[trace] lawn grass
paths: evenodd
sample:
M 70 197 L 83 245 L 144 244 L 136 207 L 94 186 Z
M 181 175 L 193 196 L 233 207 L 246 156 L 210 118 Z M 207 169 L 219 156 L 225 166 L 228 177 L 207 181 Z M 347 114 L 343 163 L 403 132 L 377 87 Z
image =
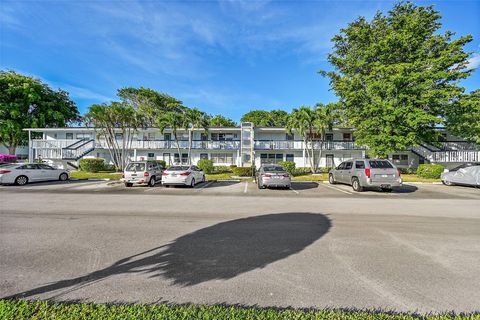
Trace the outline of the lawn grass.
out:
M 70 177 L 73 179 L 103 179 L 118 180 L 122 178 L 122 173 L 110 172 L 100 172 L 94 173 L 82 171 L 74 171 L 70 172 Z
M 441 180 L 439 179 L 435 179 L 423 178 L 419 177 L 415 174 L 403 174 L 401 175 L 403 182 L 430 182 L 428 183 L 435 182 L 441 182 Z
M 82 319 L 165 319 L 172 320 L 183 319 L 220 320 L 224 319 L 235 320 L 245 319 L 288 320 L 292 319 L 299 320 L 310 319 L 320 320 L 324 319 L 347 320 L 365 319 L 370 320 L 380 319 L 385 320 L 398 320 L 423 319 L 428 320 L 471 319 L 480 319 L 480 314 L 460 315 L 447 314 L 443 315 L 427 315 L 423 316 L 406 314 L 398 314 L 362 311 L 322 310 L 305 310 L 264 308 L 266 309 L 219 306 L 191 305 L 178 305 L 156 304 L 151 305 L 139 304 L 128 304 L 114 305 L 86 303 L 57 303 L 42 301 L 8 300 L 0 300 L 0 319 L 16 319 L 20 320 L 27 319 L 52 319 L 59 320 Z
M 232 177 L 233 173 L 218 173 L 216 174 L 206 174 L 206 179 L 207 181 L 216 180 L 229 180 L 233 179 Z
M 326 173 L 321 173 L 323 174 L 319 174 L 311 175 L 312 174 L 306 175 L 295 176 L 294 175 L 293 180 L 300 181 L 328 181 L 328 174 Z

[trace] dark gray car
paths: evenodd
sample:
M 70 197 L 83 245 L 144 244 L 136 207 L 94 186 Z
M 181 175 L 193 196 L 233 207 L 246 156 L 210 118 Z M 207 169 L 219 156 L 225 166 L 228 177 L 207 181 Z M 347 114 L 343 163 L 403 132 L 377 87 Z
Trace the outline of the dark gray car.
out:
M 447 169 L 441 174 L 441 178 L 442 182 L 446 185 L 458 185 L 475 186 L 480 187 L 480 163 L 467 163 L 454 168 L 449 170 Z
M 260 167 L 256 173 L 256 179 L 257 185 L 259 189 L 263 189 L 267 187 L 276 187 L 291 188 L 291 179 L 290 175 L 282 166 L 273 164 L 265 164 Z
M 377 187 L 387 192 L 392 191 L 392 188 L 402 186 L 402 181 L 399 170 L 387 159 L 353 159 L 341 163 L 341 164 L 329 172 L 329 180 L 330 184 L 341 183 L 351 185 L 354 191 L 361 192 L 364 188 Z

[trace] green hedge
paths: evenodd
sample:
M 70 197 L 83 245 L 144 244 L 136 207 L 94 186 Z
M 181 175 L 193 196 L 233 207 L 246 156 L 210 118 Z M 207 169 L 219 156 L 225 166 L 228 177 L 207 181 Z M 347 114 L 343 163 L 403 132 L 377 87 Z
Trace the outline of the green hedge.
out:
M 104 159 L 102 158 L 84 158 L 79 161 L 80 169 L 80 170 L 90 172 L 94 172 L 103 171 L 105 170 L 105 166 Z
M 478 313 L 456 315 L 451 313 L 437 315 L 397 314 L 390 312 L 384 313 L 376 311 L 355 311 L 328 309 L 321 310 L 305 309 L 256 308 L 252 307 L 191 305 L 153 304 L 106 304 L 84 303 L 59 303 L 43 301 L 9 300 L 0 300 L 0 319 L 17 320 L 35 319 L 52 320 L 95 319 L 112 320 L 117 319 L 132 320 L 140 319 L 145 320 L 158 319 L 179 320 L 192 319 L 215 320 L 251 320 L 256 319 L 277 320 L 358 320 L 362 319 L 375 320 L 379 319 L 386 320 L 424 320 L 479 319 Z
M 214 166 L 214 169 L 213 173 L 218 174 L 227 173 L 231 173 L 232 171 L 232 167 L 228 166 Z
M 207 174 L 210 174 L 214 172 L 214 168 L 213 161 L 211 160 L 206 159 L 202 159 L 197 162 L 197 166 L 203 171 Z
M 295 173 L 296 166 L 295 162 L 291 161 L 282 161 L 278 163 L 280 165 L 289 173 L 292 175 Z
M 232 169 L 233 173 L 234 176 L 247 177 L 254 176 L 255 172 L 255 167 L 253 166 L 251 167 L 235 167 Z
M 418 166 L 417 172 L 417 176 L 423 178 L 435 179 L 439 179 L 445 167 L 443 165 L 437 164 L 422 164 Z
M 417 171 L 417 169 L 413 168 L 397 168 L 399 169 L 401 174 L 415 174 Z

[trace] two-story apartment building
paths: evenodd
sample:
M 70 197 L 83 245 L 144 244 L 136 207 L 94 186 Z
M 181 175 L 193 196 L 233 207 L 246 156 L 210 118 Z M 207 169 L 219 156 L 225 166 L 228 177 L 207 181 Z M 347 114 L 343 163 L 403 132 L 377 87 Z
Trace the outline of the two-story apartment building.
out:
M 276 163 L 287 160 L 295 162 L 297 167 L 308 167 L 309 163 L 307 150 L 308 146 L 297 133 L 289 134 L 285 128 L 275 128 L 255 127 L 250 123 L 243 123 L 239 128 L 212 127 L 207 130 L 199 129 L 193 131 L 191 141 L 192 163 L 196 164 L 201 159 L 211 159 L 215 165 L 259 166 L 264 163 Z M 68 128 L 59 128 L 27 129 L 31 133 L 41 133 L 41 139 L 30 139 L 28 148 L 29 160 L 43 159 L 65 167 L 69 164 L 76 165 L 82 157 L 99 157 L 111 161 L 110 155 L 104 139 L 92 128 L 76 127 Z M 421 163 L 435 162 L 450 165 L 465 162 L 480 161 L 480 147 L 443 132 L 442 141 L 438 146 L 421 145 L 407 150 L 401 150 L 390 155 L 390 159 L 400 167 L 416 167 Z M 188 162 L 189 132 L 185 130 L 178 130 L 178 148 L 170 129 L 162 133 L 157 128 L 141 129 L 135 134 L 129 150 L 129 159 L 134 160 L 165 160 L 167 164 L 184 163 Z M 319 164 L 320 167 L 332 167 L 347 159 L 365 157 L 367 149 L 354 141 L 354 128 L 335 128 L 331 131 L 326 133 L 324 146 Z M 320 143 L 320 136 L 316 134 L 315 139 L 317 157 Z M 121 132 L 117 137 L 121 139 Z

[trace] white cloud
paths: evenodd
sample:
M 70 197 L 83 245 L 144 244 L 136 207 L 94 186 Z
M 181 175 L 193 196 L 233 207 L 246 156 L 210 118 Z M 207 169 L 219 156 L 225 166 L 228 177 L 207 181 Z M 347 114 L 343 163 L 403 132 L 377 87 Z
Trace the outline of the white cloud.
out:
M 475 69 L 479 67 L 480 67 L 480 54 L 476 53 L 469 59 L 468 60 L 467 69 Z

